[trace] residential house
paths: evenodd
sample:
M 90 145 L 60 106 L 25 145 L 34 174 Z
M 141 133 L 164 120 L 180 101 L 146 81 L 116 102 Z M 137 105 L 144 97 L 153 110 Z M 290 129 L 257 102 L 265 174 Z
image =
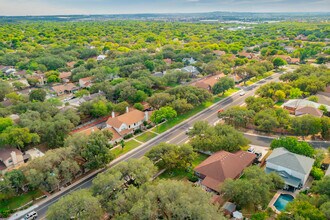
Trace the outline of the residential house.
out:
M 72 83 L 65 83 L 67 84 L 56 85 L 58 86 L 53 86 L 52 89 L 55 93 L 56 91 L 57 96 L 61 96 L 61 95 L 74 93 L 76 91 L 80 89 L 75 85 Z
M 0 173 L 4 173 L 10 169 L 20 166 L 22 164 L 24 164 L 23 153 L 19 150 L 15 148 L 0 148 Z
M 300 109 L 300 111 L 302 107 L 308 107 L 306 106 L 312 107 L 318 109 L 321 105 L 321 104 L 311 101 L 304 99 L 292 99 L 290 100 L 289 100 L 282 105 L 283 108 L 288 110 L 291 114 L 296 114 L 297 109 Z M 325 106 L 327 109 L 329 113 L 330 111 L 330 106 L 326 105 L 322 105 Z M 303 110 L 306 111 L 306 110 L 307 109 Z M 298 113 L 299 115 L 299 110 Z
M 298 64 L 300 63 L 300 59 L 298 58 L 291 58 L 290 56 L 286 55 L 277 55 L 273 56 L 276 57 L 280 58 L 284 60 L 289 64 Z
M 5 67 L 2 69 L 2 73 L 3 72 L 5 76 L 14 76 L 16 72 L 16 69 L 12 67 Z
M 165 75 L 166 71 L 162 72 L 156 72 L 152 74 L 153 76 L 158 77 L 163 77 Z
M 59 78 L 60 78 L 62 82 L 66 83 L 70 82 L 70 78 L 72 74 L 71 72 L 62 72 L 59 74 Z
M 205 90 L 211 91 L 213 86 L 219 81 L 219 79 L 225 76 L 223 73 L 222 73 L 212 76 L 207 77 L 196 82 L 191 85 L 198 87 L 199 88 L 207 89 Z
M 83 96 L 83 97 L 71 99 L 68 101 L 70 104 L 70 105 L 78 107 L 83 103 L 89 101 L 93 100 L 97 98 L 104 97 L 104 93 L 101 91 L 100 91 L 97 93 L 91 94 Z
M 102 130 L 107 130 L 111 132 L 113 135 L 111 141 L 111 143 L 119 143 L 122 139 L 123 141 L 123 136 L 122 138 L 121 134 L 119 134 L 115 128 L 111 127 L 106 127 Z
M 75 61 L 71 61 L 73 62 L 68 62 L 66 65 L 71 68 L 73 68 L 76 63 Z
M 112 113 L 112 117 L 108 119 L 106 123 L 106 127 L 111 128 L 112 128 L 122 137 L 123 137 L 128 134 L 134 132 L 134 130 L 140 129 L 143 124 L 144 121 L 149 121 L 148 112 L 149 111 L 143 112 L 135 109 L 131 111 L 130 112 L 127 106 L 126 110 L 126 113 L 116 117 L 115 116 L 114 112 Z
M 322 111 L 317 108 L 310 106 L 302 106 L 304 107 L 300 107 L 295 110 L 295 116 L 311 115 L 316 117 L 321 118 L 323 115 L 323 111 Z
M 215 50 L 214 49 L 213 54 L 219 57 L 227 54 L 225 53 L 227 52 L 219 50 Z
M 241 57 L 245 57 L 249 59 L 251 59 L 255 57 L 255 54 L 251 53 L 250 53 L 243 51 L 244 52 L 240 52 L 237 54 Z
M 307 41 L 308 39 L 308 37 L 302 34 L 299 35 L 293 39 L 298 40 Z
M 162 60 L 168 65 L 171 65 L 172 63 L 172 59 L 168 58 Z
M 190 58 L 183 58 L 182 62 L 187 63 L 190 65 L 192 65 L 196 63 L 197 61 L 192 57 Z
M 107 56 L 105 55 L 100 55 L 98 56 L 97 57 L 97 61 L 101 61 L 105 59 Z
M 41 86 L 45 85 L 46 81 L 45 74 L 39 73 L 34 73 L 33 75 L 28 78 L 33 78 L 38 80 L 38 83 L 37 84 Z
M 224 151 L 219 151 L 210 156 L 194 169 L 195 173 L 201 180 L 201 184 L 206 187 L 216 192 L 219 192 L 219 188 L 222 183 L 228 178 L 235 179 L 240 177 L 244 169 L 252 164 L 256 157 L 254 153 L 243 151 L 239 151 L 235 153 L 232 153 Z
M 266 173 L 275 172 L 279 174 L 283 179 L 285 183 L 285 189 L 297 189 L 301 188 L 305 184 L 313 166 L 315 160 L 311 158 L 290 152 L 284 148 L 276 148 L 266 160 Z
M 285 46 L 284 49 L 289 53 L 291 53 L 295 51 L 295 48 L 291 46 Z
M 79 79 L 79 86 L 82 88 L 87 88 L 91 87 L 93 78 L 91 75 L 91 77 L 87 77 Z
M 26 74 L 26 70 L 20 70 L 18 71 L 14 74 L 14 75 L 18 77 L 19 78 L 25 78 L 27 73 Z
M 181 69 L 182 73 L 183 72 L 189 73 L 191 77 L 198 77 L 196 76 L 200 74 L 200 73 L 196 67 L 194 66 L 187 66 Z
M 100 129 L 96 126 L 92 126 L 94 127 L 90 127 L 83 130 L 76 132 L 82 134 L 85 136 L 88 136 L 95 132 L 100 131 Z

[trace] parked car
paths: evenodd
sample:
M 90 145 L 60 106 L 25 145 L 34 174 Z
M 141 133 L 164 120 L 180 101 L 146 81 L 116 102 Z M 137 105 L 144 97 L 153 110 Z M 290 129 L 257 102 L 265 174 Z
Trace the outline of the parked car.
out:
M 189 134 L 190 131 L 193 130 L 193 127 L 189 127 L 186 131 L 186 134 Z
M 240 96 L 244 96 L 245 95 L 245 91 L 243 91 L 239 93 Z
M 21 220 L 32 220 L 37 219 L 38 215 L 37 212 L 33 211 L 31 212 L 30 212 L 24 216 Z
M 252 147 L 250 147 L 247 151 L 251 153 L 255 153 L 255 149 Z

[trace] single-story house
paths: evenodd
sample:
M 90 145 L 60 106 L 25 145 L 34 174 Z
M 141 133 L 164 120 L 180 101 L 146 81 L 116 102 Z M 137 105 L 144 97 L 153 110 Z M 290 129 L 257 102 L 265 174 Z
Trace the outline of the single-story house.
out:
M 82 88 L 89 88 L 92 84 L 93 77 L 87 77 L 79 79 L 79 86 Z
M 10 169 L 14 168 L 22 164 L 24 164 L 23 153 L 19 150 L 15 148 L 0 148 L 0 173 L 4 173 Z
M 300 107 L 295 110 L 295 116 L 311 115 L 316 117 L 321 118 L 323 115 L 323 111 L 322 111 L 317 108 L 310 106 L 303 106 L 305 107 Z
M 290 100 L 289 100 L 282 105 L 283 108 L 288 110 L 290 113 L 295 114 L 296 110 L 307 106 L 312 107 L 317 109 L 323 104 L 321 104 L 311 101 L 304 99 L 292 99 Z M 330 111 L 330 106 L 326 105 L 322 105 L 325 106 L 327 109 L 329 113 Z
M 105 96 L 103 95 L 105 94 L 101 91 L 100 91 L 97 93 L 91 94 L 83 96 L 83 97 L 71 99 L 68 101 L 70 104 L 70 105 L 78 107 L 83 103 L 89 101 L 93 100 L 97 98 Z
M 62 72 L 59 74 L 59 78 L 60 78 L 62 82 L 67 83 L 70 81 L 70 78 L 72 74 L 71 72 Z
M 243 151 L 239 151 L 235 153 L 232 153 L 224 151 L 219 151 L 210 156 L 194 169 L 196 175 L 202 180 L 201 183 L 204 186 L 216 192 L 219 192 L 220 185 L 228 178 L 235 179 L 240 177 L 244 169 L 252 164 L 256 157 L 254 153 Z
M 291 58 L 290 56 L 286 55 L 275 55 L 274 58 L 280 58 L 284 60 L 289 64 L 298 64 L 300 63 L 300 59 L 298 58 Z
M 127 106 L 126 111 L 126 113 L 116 117 L 115 116 L 113 112 L 112 117 L 109 118 L 106 123 L 106 127 L 110 128 L 114 128 L 122 137 L 126 135 L 127 134 L 131 133 L 135 130 L 140 129 L 143 124 L 144 121 L 149 121 L 148 112 L 149 111 L 143 112 L 135 109 L 131 111 L 130 112 Z
M 219 74 L 212 76 L 207 77 L 196 82 L 191 85 L 198 87 L 199 88 L 207 89 L 205 90 L 211 91 L 212 87 L 219 81 L 219 79 L 225 76 L 222 72 L 221 74 Z
M 194 66 L 187 66 L 181 69 L 182 73 L 183 72 L 189 73 L 191 77 L 196 77 L 199 73 L 200 75 L 200 73 L 196 67 Z
M 279 174 L 285 182 L 287 190 L 290 188 L 297 189 L 301 188 L 306 182 L 309 175 L 313 166 L 315 160 L 311 158 L 301 155 L 290 152 L 284 148 L 276 148 L 266 160 L 266 170 L 265 168 L 266 173 L 275 172 Z
M 63 84 L 55 86 L 52 87 L 52 90 L 56 92 L 57 96 L 61 96 L 61 95 L 73 93 L 78 90 L 80 89 L 75 85 L 72 83 L 65 83 L 67 84 Z

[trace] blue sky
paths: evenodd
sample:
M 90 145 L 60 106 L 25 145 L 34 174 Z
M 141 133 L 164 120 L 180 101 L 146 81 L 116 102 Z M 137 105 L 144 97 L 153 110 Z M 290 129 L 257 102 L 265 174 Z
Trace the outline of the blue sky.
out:
M 0 0 L 0 15 L 43 15 L 66 14 L 111 14 L 134 13 L 166 13 L 189 12 L 229 11 L 269 12 L 330 12 L 330 0 Z

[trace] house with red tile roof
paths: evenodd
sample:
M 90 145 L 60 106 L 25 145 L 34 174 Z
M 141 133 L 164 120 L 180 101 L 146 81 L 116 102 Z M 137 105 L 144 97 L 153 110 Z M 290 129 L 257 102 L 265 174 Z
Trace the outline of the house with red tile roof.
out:
M 65 94 L 69 94 L 74 92 L 78 90 L 79 88 L 75 85 L 72 83 L 65 83 L 67 84 L 56 85 L 58 86 L 53 86 L 52 89 L 55 93 L 56 91 L 57 96 L 60 96 Z
M 211 91 L 212 87 L 218 82 L 220 78 L 225 77 L 225 74 L 221 73 L 219 74 L 207 77 L 196 82 L 192 84 L 192 86 L 196 86 L 196 87 L 205 89 L 209 91 Z
M 71 72 L 62 72 L 59 74 L 59 78 L 62 79 L 60 80 L 66 83 L 70 81 L 70 78 L 72 74 Z
M 234 179 L 238 178 L 241 176 L 244 169 L 252 164 L 256 157 L 254 153 L 243 151 L 239 151 L 235 153 L 232 153 L 224 151 L 219 151 L 210 156 L 194 169 L 195 173 L 201 180 L 201 184 L 206 187 L 216 192 L 219 192 L 220 186 L 227 178 Z
M 94 126 L 92 127 L 90 127 L 86 129 L 79 131 L 78 133 L 88 136 L 95 132 L 100 131 L 100 129 L 98 127 Z
M 298 64 L 300 63 L 300 59 L 298 58 L 291 58 L 290 56 L 286 55 L 275 55 L 274 58 L 276 58 L 276 57 L 284 59 L 288 64 Z
M 92 84 L 93 77 L 87 77 L 79 79 L 79 86 L 82 88 L 89 88 Z

